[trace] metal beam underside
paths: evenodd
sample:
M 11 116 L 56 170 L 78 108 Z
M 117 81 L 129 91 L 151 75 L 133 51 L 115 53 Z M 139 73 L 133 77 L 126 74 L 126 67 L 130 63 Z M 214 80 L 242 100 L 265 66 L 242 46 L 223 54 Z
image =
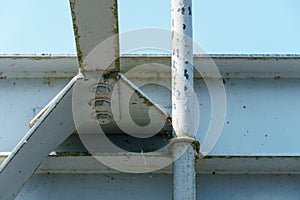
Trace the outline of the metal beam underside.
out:
M 209 156 L 196 161 L 196 170 L 198 174 L 300 174 L 300 156 Z M 104 165 L 93 156 L 83 155 L 79 153 L 70 153 L 66 154 L 60 154 L 47 157 L 43 163 L 39 167 L 35 173 L 76 173 L 80 174 L 85 173 L 89 174 L 98 173 L 122 173 Z M 157 160 L 157 164 L 168 162 L 172 159 L 170 154 L 163 153 L 147 154 L 148 159 Z M 105 153 L 107 154 L 97 154 L 97 157 L 116 159 L 130 155 L 119 153 L 112 154 Z M 169 166 L 153 172 L 151 173 L 161 173 L 172 174 L 172 167 L 170 164 Z M 138 171 L 145 167 L 144 164 L 138 165 L 129 158 L 127 162 L 132 162 L 131 168 L 134 168 Z M 0 164 L 7 158 L 9 153 L 0 155 Z M 130 156 L 139 156 L 141 155 L 132 153 Z M 148 165 L 150 169 L 155 166 Z
M 285 54 L 219 54 L 197 55 L 194 55 L 194 66 L 209 65 L 213 63 L 217 66 L 223 78 L 300 78 L 300 55 L 296 54 L 292 55 L 288 54 L 284 55 Z M 145 79 L 150 78 L 154 75 L 163 79 L 171 77 L 171 70 L 167 71 L 156 71 L 153 68 L 143 69 L 143 73 L 133 73 L 132 68 L 145 64 L 152 64 L 153 66 L 160 64 L 169 67 L 171 66 L 171 57 L 168 55 L 122 55 L 120 59 L 121 72 L 125 73 L 131 70 L 130 76 L 128 76 L 129 79 L 133 79 L 137 77 L 141 77 Z M 197 73 L 194 74 L 195 78 L 203 78 Z

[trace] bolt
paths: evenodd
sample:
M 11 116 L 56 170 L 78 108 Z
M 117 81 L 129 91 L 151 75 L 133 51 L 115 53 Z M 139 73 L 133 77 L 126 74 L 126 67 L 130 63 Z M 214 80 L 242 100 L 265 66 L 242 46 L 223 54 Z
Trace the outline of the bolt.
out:
M 97 119 L 99 123 L 105 125 L 103 124 L 107 124 L 111 122 L 112 118 L 112 116 L 108 113 L 101 113 L 97 115 Z
M 109 110 L 111 105 L 109 100 L 101 99 L 97 100 L 96 98 L 95 103 L 95 110 L 98 112 L 105 111 Z
M 111 89 L 110 90 L 109 86 L 105 85 L 98 85 L 96 89 L 96 93 L 97 95 L 102 94 L 106 94 L 110 93 Z

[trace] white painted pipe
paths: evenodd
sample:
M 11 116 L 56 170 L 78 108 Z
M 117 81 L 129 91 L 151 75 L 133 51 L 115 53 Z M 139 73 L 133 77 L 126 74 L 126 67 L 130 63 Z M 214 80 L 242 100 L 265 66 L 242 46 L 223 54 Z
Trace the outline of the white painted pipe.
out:
M 192 12 L 192 0 L 172 0 L 172 6 L 171 10 L 172 14 L 172 120 L 174 132 L 173 133 L 174 137 L 173 142 L 173 158 L 176 159 L 173 165 L 173 200 L 196 200 L 196 184 L 195 161 L 195 153 L 193 145 L 190 145 L 193 143 L 195 135 L 192 124 L 194 116 L 193 111 L 194 111 L 193 96 L 194 92 L 193 88 L 194 84 L 193 67 L 193 45 Z

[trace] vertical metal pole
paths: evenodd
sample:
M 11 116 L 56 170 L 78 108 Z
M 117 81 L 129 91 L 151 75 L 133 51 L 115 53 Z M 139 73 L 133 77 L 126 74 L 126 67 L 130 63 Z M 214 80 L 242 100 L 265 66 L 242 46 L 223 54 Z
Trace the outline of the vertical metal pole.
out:
M 173 200 L 196 200 L 196 184 L 195 161 L 195 152 L 192 143 L 194 140 L 195 134 L 192 129 L 193 117 L 193 92 L 194 80 L 193 73 L 193 46 L 192 11 L 192 0 L 172 0 L 172 6 L 171 10 L 172 14 L 172 120 L 174 132 L 173 133 L 174 137 L 173 142 L 173 158 L 177 159 L 173 165 Z

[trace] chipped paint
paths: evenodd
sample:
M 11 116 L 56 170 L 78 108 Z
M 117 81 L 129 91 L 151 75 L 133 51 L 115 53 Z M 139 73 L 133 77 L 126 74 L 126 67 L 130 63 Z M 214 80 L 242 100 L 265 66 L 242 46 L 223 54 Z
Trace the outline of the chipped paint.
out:
M 172 70 L 172 116 L 173 134 L 174 138 L 172 140 L 172 153 L 174 161 L 173 166 L 173 199 L 176 200 L 187 199 L 192 200 L 196 200 L 196 158 L 198 149 L 194 149 L 198 147 L 195 137 L 196 134 L 191 127 L 193 127 L 192 123 L 196 123 L 195 114 L 195 108 L 193 103 L 194 99 L 194 87 L 193 54 L 193 43 L 192 14 L 191 12 L 192 0 L 171 0 L 172 26 L 172 51 L 173 53 L 171 57 L 172 61 L 171 72 Z
M 79 42 L 80 37 L 78 28 L 77 24 L 76 15 L 75 8 L 76 10 L 76 0 L 70 0 L 71 14 L 72 14 L 73 26 L 74 33 L 76 44 L 77 52 L 77 56 L 79 64 L 80 69 L 81 68 L 84 66 L 82 66 L 83 62 L 83 55 L 80 45 L 80 40 Z
M 118 5 L 116 0 L 112 8 L 113 12 L 113 17 L 114 15 L 113 22 L 114 20 L 113 25 L 114 23 L 113 30 L 113 34 L 117 36 L 115 42 L 114 40 L 115 44 L 115 49 L 116 47 L 115 56 L 116 60 L 114 62 L 115 66 L 115 70 L 119 72 L 120 72 L 120 58 L 119 41 L 119 36 L 118 38 L 119 32 L 119 28 L 118 23 L 119 25 L 118 18 Z
M 43 115 L 49 107 L 50 106 L 48 106 L 44 108 L 30 121 L 29 126 L 31 128 L 34 126 Z

